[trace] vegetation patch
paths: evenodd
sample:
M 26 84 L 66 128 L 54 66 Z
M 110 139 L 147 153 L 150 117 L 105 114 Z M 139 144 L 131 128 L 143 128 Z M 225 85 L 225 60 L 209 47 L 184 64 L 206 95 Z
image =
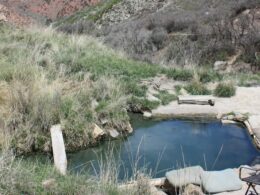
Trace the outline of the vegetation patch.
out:
M 131 107 L 143 109 L 152 109 L 160 104 L 156 102 L 151 102 L 145 99 L 147 87 L 139 85 L 141 79 L 151 77 L 161 72 L 161 67 L 131 60 L 117 54 L 112 50 L 107 48 L 92 38 L 85 36 L 74 36 L 58 33 L 50 29 L 32 30 L 17 30 L 3 24 L 0 39 L 1 46 L 0 51 L 0 91 L 1 117 L 5 122 L 5 132 L 9 134 L 0 133 L 7 136 L 2 139 L 19 154 L 40 151 L 51 151 L 49 130 L 51 126 L 58 123 L 62 124 L 67 151 L 80 149 L 95 144 L 92 134 L 94 122 L 104 128 L 114 128 L 122 132 L 126 130 L 129 119 L 126 110 Z M 109 122 L 103 127 L 99 120 L 104 118 Z
M 94 22 L 95 22 L 102 18 L 103 15 L 107 12 L 115 5 L 122 1 L 123 0 L 110 0 L 106 1 L 103 1 L 94 6 L 89 6 L 85 9 L 79 11 L 71 16 L 67 17 L 69 18 L 62 19 L 54 24 L 56 25 L 56 26 L 69 24 L 73 24 L 75 22 L 79 21 L 83 19 L 86 20 L 90 20 Z
M 167 77 L 172 78 L 175 80 L 182 81 L 191 81 L 193 77 L 193 74 L 191 70 L 185 69 L 177 69 L 173 68 L 175 69 L 170 69 L 164 70 L 162 71 L 166 73 Z
M 156 108 L 160 105 L 160 102 L 158 101 L 151 101 L 145 98 L 132 97 L 130 101 L 129 102 L 129 108 L 130 110 L 138 113 L 144 111 L 150 111 Z
M 11 154 L 3 152 L 0 161 L 0 176 L 1 174 L 0 183 L 1 183 L 0 188 L 1 193 L 6 194 L 105 194 L 109 195 L 130 194 L 128 195 L 142 194 L 146 195 L 151 194 L 148 183 L 137 188 L 121 189 L 119 187 L 117 178 L 119 173 L 118 170 L 120 165 L 116 164 L 114 159 L 116 158 L 115 153 L 112 153 L 113 149 L 111 149 L 109 153 L 105 155 L 103 161 L 98 162 L 100 171 L 97 175 L 94 176 L 85 171 L 84 174 L 77 174 L 73 173 L 73 170 L 67 172 L 66 176 L 61 175 L 56 169 L 51 161 L 44 157 L 41 158 L 31 157 L 24 159 L 17 159 Z M 136 180 L 139 182 L 143 180 L 146 176 L 146 174 L 137 171 L 135 166 L 136 174 Z
M 205 83 L 217 81 L 221 80 L 223 77 L 224 76 L 212 70 L 201 70 L 203 71 L 199 71 L 198 74 L 200 82 Z
M 162 105 L 167 105 L 171 102 L 177 100 L 177 96 L 173 94 L 170 94 L 168 91 L 164 90 L 162 91 L 160 91 L 159 94 L 155 95 L 155 96 L 161 100 Z
M 189 94 L 194 95 L 207 95 L 211 94 L 211 91 L 207 89 L 207 88 L 204 84 L 199 81 L 193 80 L 193 81 L 185 86 L 184 89 L 186 89 Z
M 219 83 L 214 91 L 214 95 L 218 97 L 230 97 L 234 96 L 236 92 L 236 88 L 232 82 L 227 82 L 229 83 Z

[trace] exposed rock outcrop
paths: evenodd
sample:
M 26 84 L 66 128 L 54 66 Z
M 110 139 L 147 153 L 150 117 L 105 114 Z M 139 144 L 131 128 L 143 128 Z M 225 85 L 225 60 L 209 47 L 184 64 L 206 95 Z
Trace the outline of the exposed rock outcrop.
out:
M 94 127 L 92 134 L 93 138 L 96 140 L 100 138 L 105 135 L 105 131 L 99 127 L 99 126 L 95 124 Z
M 34 23 L 44 23 L 49 20 L 51 21 L 63 17 L 71 15 L 77 11 L 82 9 L 87 6 L 96 5 L 100 0 L 69 0 L 71 1 L 63 0 L 50 0 L 46 1 L 38 0 L 31 0 L 23 1 L 11 0 L 6 1 L 2 1 L 0 5 L 0 14 L 2 14 L 6 17 L 8 22 L 18 25 L 28 25 Z

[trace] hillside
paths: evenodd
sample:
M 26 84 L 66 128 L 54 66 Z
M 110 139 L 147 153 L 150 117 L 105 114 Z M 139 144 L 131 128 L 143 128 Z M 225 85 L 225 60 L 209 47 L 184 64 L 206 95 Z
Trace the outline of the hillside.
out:
M 260 3 L 256 0 L 239 0 L 241 1 L 227 0 L 207 1 L 203 0 L 193 1 L 194 0 L 174 1 L 143 0 L 138 2 L 126 0 L 121 1 L 108 1 L 102 5 L 85 9 L 67 18 L 60 20 L 57 24 L 60 30 L 70 33 L 88 33 L 92 35 L 100 37 L 110 46 L 119 50 L 123 49 L 126 52 L 133 58 L 146 61 L 152 63 L 173 66 L 199 66 L 204 65 L 213 67 L 214 61 L 226 61 L 231 57 L 238 54 L 239 50 L 244 52 L 234 62 L 233 68 L 239 71 L 241 67 L 245 67 L 247 71 L 259 65 L 255 56 L 260 50 L 260 18 Z
M 49 23 L 53 20 L 67 16 L 71 15 L 75 12 L 80 10 L 87 6 L 93 5 L 99 2 L 98 0 L 74 0 L 70 1 L 64 0 L 29 0 L 25 1 L 9 0 L 0 0 L 0 14 L 4 15 L 8 21 L 17 25 L 26 25 L 34 23 L 34 24 L 39 23 Z

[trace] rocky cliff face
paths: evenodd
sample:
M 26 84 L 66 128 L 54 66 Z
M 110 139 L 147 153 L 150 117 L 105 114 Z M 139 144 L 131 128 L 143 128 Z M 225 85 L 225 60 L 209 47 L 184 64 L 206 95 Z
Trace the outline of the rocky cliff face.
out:
M 13 0 L 0 0 L 0 14 L 4 16 L 8 21 L 17 25 L 24 25 L 34 23 L 44 23 L 47 21 L 51 21 L 61 17 L 68 16 L 79 10 L 80 10 L 87 6 L 96 4 L 100 0 L 69 0 L 71 1 L 63 0 L 26 0 L 21 1 Z

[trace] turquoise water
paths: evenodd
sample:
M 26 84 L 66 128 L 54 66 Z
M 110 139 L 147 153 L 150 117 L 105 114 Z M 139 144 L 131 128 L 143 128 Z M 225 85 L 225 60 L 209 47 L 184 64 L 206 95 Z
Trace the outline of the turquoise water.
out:
M 106 156 L 111 155 L 107 158 L 113 158 L 117 165 L 121 165 L 118 169 L 120 179 L 129 178 L 132 174 L 132 168 L 134 164 L 139 168 L 145 168 L 151 173 L 153 177 L 159 177 L 164 176 L 167 170 L 193 165 L 201 165 L 204 169 L 211 170 L 217 170 L 236 167 L 243 164 L 250 164 L 259 153 L 252 143 L 250 138 L 245 128 L 241 126 L 231 124 L 227 125 L 223 125 L 218 121 L 212 121 L 208 122 L 198 121 L 172 120 L 160 121 L 144 120 L 139 116 L 135 116 L 132 121 L 132 125 L 135 131 L 132 135 L 127 138 L 115 141 L 107 142 L 95 148 L 89 149 L 68 155 L 69 161 L 69 168 L 75 171 L 88 171 L 92 173 L 98 172 L 101 159 L 106 163 Z

